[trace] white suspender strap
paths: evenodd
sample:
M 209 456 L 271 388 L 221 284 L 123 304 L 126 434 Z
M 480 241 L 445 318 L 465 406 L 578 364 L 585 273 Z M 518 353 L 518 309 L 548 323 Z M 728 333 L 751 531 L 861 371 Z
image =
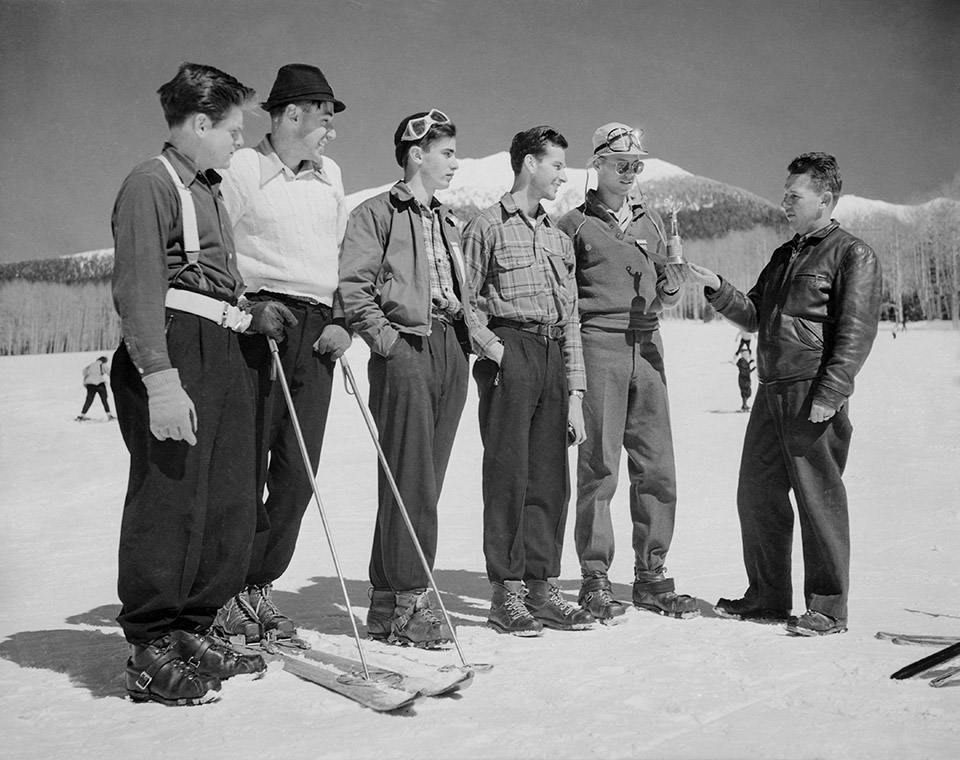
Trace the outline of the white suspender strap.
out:
M 183 224 L 183 242 L 185 255 L 190 264 L 195 264 L 199 261 L 200 249 L 196 212 L 192 195 L 179 176 L 170 161 L 163 155 L 156 156 L 165 167 L 175 185 L 179 195 Z

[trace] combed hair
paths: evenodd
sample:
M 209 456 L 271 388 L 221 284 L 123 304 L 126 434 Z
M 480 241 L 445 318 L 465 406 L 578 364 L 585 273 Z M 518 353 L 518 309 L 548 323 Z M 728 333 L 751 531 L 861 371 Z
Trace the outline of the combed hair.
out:
M 565 150 L 569 146 L 564 136 L 551 127 L 542 125 L 518 133 L 513 137 L 510 148 L 511 165 L 515 175 L 519 175 L 522 168 L 524 157 L 529 154 L 538 159 L 546 153 L 548 143 Z
M 191 114 L 204 113 L 216 124 L 223 120 L 232 107 L 241 107 L 253 98 L 255 91 L 241 83 L 232 76 L 213 67 L 194 63 L 182 63 L 174 78 L 160 87 L 158 92 L 166 121 L 170 127 L 182 124 Z
M 788 167 L 788 173 L 797 175 L 808 174 L 811 179 L 811 183 L 818 193 L 830 190 L 836 198 L 840 196 L 842 185 L 842 181 L 838 164 L 836 158 L 832 155 L 820 152 L 811 152 L 802 154 L 791 162 Z
M 404 170 L 409 149 L 415 146 L 419 146 L 428 151 L 432 144 L 442 139 L 456 137 L 456 126 L 451 122 L 440 124 L 432 124 L 422 138 L 416 141 L 401 141 L 408 122 L 426 115 L 430 112 L 418 112 L 407 117 L 401 121 L 394 134 L 395 152 L 395 157 L 399 166 Z

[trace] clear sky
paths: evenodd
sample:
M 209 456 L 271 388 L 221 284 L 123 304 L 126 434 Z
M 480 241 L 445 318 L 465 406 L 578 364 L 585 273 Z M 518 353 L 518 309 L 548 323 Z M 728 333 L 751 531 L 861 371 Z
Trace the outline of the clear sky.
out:
M 552 124 L 569 138 L 568 165 L 585 165 L 591 133 L 601 124 L 615 119 L 643 127 L 650 154 L 698 174 L 740 186 L 778 203 L 789 159 L 806 150 L 825 150 L 839 157 L 845 192 L 895 202 L 926 200 L 960 171 L 960 0 L 400 0 L 0 0 L 0 261 L 13 261 L 111 246 L 109 218 L 117 187 L 133 166 L 158 152 L 167 133 L 155 91 L 185 60 L 218 66 L 267 97 L 278 67 L 291 61 L 318 64 L 348 108 L 336 118 L 338 137 L 327 151 L 341 166 L 347 193 L 397 179 L 391 135 L 404 115 L 436 106 L 457 122 L 459 155 L 479 158 L 507 148 L 515 131 L 539 124 Z M 252 145 L 268 130 L 268 119 L 258 111 L 246 117 L 245 138 Z

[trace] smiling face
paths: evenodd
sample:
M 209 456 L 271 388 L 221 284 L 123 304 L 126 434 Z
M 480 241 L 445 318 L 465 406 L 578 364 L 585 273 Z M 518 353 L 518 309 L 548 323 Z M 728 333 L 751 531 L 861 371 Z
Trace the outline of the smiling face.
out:
M 212 169 L 228 169 L 234 154 L 243 147 L 243 113 L 238 106 L 233 106 L 220 121 L 215 123 L 204 113 L 194 115 L 194 131 L 199 141 L 196 159 L 197 165 L 201 170 Z
M 459 165 L 456 155 L 456 137 L 443 137 L 431 142 L 427 145 L 414 147 L 411 151 L 417 151 L 420 158 L 420 167 L 419 172 L 424 188 L 431 193 L 448 188 Z
M 599 195 L 611 208 L 618 209 L 630 192 L 642 166 L 636 166 L 639 155 L 625 154 L 615 154 L 595 161 L 598 180 L 597 190 Z M 626 171 L 622 174 L 617 174 L 617 164 L 621 162 L 626 165 Z M 618 200 L 610 204 L 609 200 Z
M 829 191 L 819 191 L 814 187 L 809 174 L 792 174 L 788 176 L 781 206 L 787 218 L 788 224 L 796 234 L 806 235 L 819 229 L 828 223 L 832 204 L 833 194 Z
M 555 199 L 560 186 L 567 181 L 564 149 L 552 143 L 547 143 L 544 147 L 544 153 L 539 158 L 532 155 L 525 156 L 524 162 L 531 173 L 530 188 L 538 199 L 551 201 Z
M 304 108 L 299 108 L 299 120 L 295 134 L 295 140 L 300 150 L 300 160 L 306 160 L 320 163 L 327 144 L 336 138 L 336 132 L 332 124 L 334 113 L 334 104 L 328 101 L 314 103 Z

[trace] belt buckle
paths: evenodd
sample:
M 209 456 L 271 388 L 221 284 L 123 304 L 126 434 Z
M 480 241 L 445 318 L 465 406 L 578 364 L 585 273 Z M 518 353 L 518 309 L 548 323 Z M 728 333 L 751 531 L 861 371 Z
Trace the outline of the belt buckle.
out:
M 225 301 L 221 303 L 223 303 L 221 316 L 218 325 L 225 328 L 228 327 L 228 316 L 229 304 Z

